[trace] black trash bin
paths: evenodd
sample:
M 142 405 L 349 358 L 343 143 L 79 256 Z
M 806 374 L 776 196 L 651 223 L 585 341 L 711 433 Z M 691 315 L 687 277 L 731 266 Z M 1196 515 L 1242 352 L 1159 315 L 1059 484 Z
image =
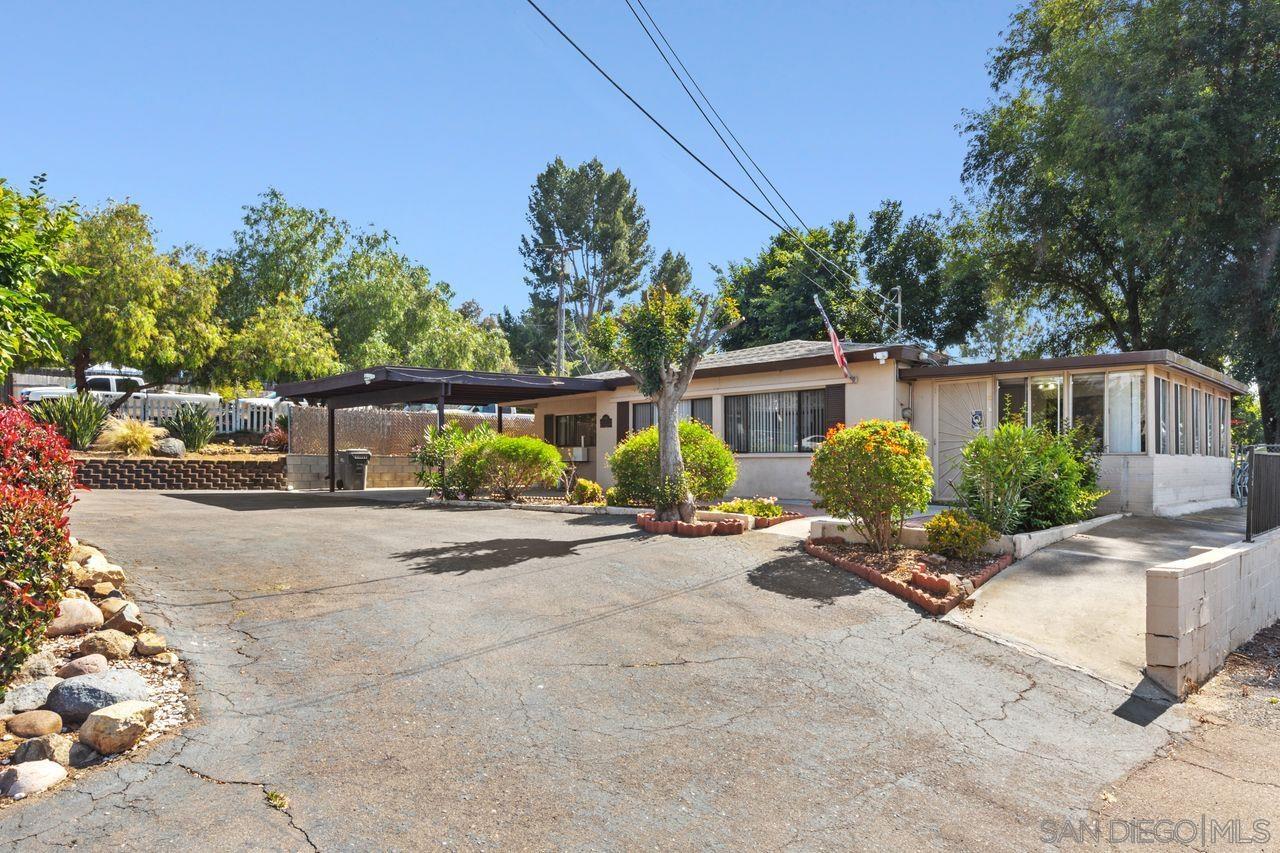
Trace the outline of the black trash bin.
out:
M 367 467 L 372 455 L 368 449 L 349 449 L 340 452 L 337 489 L 350 490 L 364 490 L 366 486 Z

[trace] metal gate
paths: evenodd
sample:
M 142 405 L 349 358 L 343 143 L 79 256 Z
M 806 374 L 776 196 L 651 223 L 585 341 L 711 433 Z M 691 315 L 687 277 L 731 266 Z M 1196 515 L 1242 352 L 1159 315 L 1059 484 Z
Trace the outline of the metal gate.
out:
M 936 385 L 935 472 L 935 493 L 938 500 L 950 500 L 954 498 L 952 482 L 958 479 L 962 448 L 976 435 L 985 431 L 989 427 L 990 413 L 990 381 L 984 380 L 953 382 L 941 382 Z
M 1280 527 L 1280 445 L 1268 445 L 1249 448 L 1246 464 L 1247 484 L 1246 541 L 1252 541 L 1255 536 Z

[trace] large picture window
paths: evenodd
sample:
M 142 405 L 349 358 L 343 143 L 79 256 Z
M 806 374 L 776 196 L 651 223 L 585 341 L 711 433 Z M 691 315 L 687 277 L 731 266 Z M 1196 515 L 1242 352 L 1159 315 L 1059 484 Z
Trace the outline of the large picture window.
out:
M 1187 416 L 1188 402 L 1187 387 L 1180 384 L 1174 384 L 1174 391 L 1175 453 L 1184 454 L 1188 453 Z
M 1155 380 L 1154 398 L 1156 431 L 1156 452 L 1162 454 L 1168 454 L 1172 452 L 1169 424 L 1169 381 L 1158 377 Z
M 712 398 L 707 398 L 682 399 L 678 405 L 678 415 L 681 420 L 697 420 L 708 426 L 712 425 Z M 632 404 L 632 429 L 638 431 L 653 426 L 656 422 L 656 405 L 652 402 L 641 402 Z
M 1059 431 L 1062 423 L 1063 397 L 1063 376 L 1034 376 L 1028 379 L 1003 379 L 998 382 L 998 403 L 1001 421 L 1023 419 L 1025 423 L 1043 425 L 1055 434 Z
M 1107 453 L 1139 453 L 1146 451 L 1145 400 L 1143 385 L 1145 373 L 1139 371 L 1107 373 L 1106 380 Z
M 725 439 L 735 453 L 766 453 L 811 452 L 823 438 L 823 408 L 824 392 L 820 390 L 777 392 L 725 397 Z
M 1105 407 L 1107 402 L 1107 374 L 1097 373 L 1095 374 L 1075 374 L 1071 376 L 1072 426 L 1084 430 L 1093 437 L 1097 447 L 1102 449 L 1104 442 Z
M 596 431 L 594 414 L 590 413 L 585 414 L 557 415 L 555 419 L 555 444 L 559 447 L 596 446 Z

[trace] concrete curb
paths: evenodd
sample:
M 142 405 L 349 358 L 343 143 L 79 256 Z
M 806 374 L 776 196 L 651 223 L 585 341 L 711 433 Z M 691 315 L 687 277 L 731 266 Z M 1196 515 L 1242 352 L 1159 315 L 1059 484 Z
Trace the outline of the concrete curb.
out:
M 1075 523 L 1027 533 L 1002 536 L 988 544 L 984 549 L 987 553 L 1000 554 L 1012 554 L 1015 559 L 1021 559 L 1045 547 L 1102 525 L 1125 517 L 1128 513 L 1114 513 Z M 810 538 L 839 537 L 851 542 L 860 542 L 864 540 L 845 522 L 813 521 L 810 528 Z M 928 549 L 928 536 L 923 526 L 903 525 L 899 542 L 909 547 Z

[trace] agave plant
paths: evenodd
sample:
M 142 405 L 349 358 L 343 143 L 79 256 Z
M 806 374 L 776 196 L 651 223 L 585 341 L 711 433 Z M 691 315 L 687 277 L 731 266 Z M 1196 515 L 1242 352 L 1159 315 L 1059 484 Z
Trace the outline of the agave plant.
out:
M 73 395 L 43 399 L 31 406 L 30 413 L 36 421 L 54 426 L 76 450 L 87 450 L 100 435 L 108 417 L 107 407 L 91 394 L 81 393 Z
M 167 431 L 169 435 L 182 441 L 188 452 L 197 452 L 208 444 L 216 432 L 216 424 L 212 415 L 206 407 L 198 403 L 186 402 L 178 406 L 170 416 L 159 421 L 159 425 Z

